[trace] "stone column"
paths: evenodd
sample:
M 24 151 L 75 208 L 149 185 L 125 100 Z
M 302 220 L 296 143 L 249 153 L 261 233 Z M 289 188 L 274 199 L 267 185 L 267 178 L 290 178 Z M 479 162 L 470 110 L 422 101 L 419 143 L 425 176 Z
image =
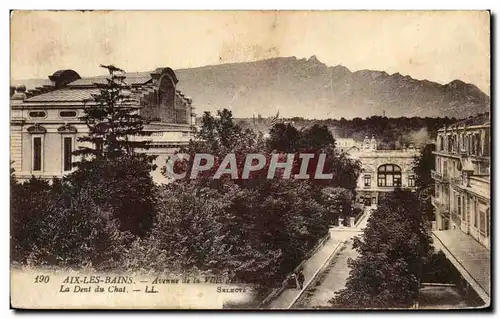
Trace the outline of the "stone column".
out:
M 355 227 L 355 217 L 350 217 L 349 220 L 350 227 Z

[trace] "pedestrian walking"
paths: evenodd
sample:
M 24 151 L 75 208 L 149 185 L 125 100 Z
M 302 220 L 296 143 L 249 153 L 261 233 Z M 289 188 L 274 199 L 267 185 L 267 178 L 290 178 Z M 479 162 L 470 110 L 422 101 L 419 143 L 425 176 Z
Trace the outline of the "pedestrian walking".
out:
M 305 281 L 305 277 L 302 271 L 300 269 L 299 272 L 297 276 L 297 280 L 299 284 L 299 286 L 301 290 L 303 289 L 303 285 Z
M 298 286 L 297 275 L 295 273 L 291 273 L 293 274 L 290 276 L 289 282 L 291 285 L 295 285 L 295 288 L 299 287 Z

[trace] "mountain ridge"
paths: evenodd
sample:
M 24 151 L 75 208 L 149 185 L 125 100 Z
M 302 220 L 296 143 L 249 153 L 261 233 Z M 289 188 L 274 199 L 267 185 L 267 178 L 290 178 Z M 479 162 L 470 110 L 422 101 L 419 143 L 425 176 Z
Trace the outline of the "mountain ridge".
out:
M 456 79 L 444 85 L 426 79 L 420 80 L 396 72 L 392 74 L 382 71 L 365 69 L 353 71 L 342 65 L 328 66 L 313 55 L 309 58 L 280 57 L 248 62 L 239 62 L 180 69 L 174 70 L 179 80 L 178 88 L 192 98 L 199 116 L 204 110 L 214 112 L 219 109 L 226 108 L 232 110 L 234 117 L 271 116 L 279 112 L 282 117 L 327 118 L 351 118 L 385 114 L 389 117 L 407 116 L 452 117 L 462 118 L 489 111 L 491 98 L 474 85 Z
M 230 63 L 203 67 L 176 70 L 179 80 L 179 87 L 193 98 L 199 110 L 213 111 L 225 107 L 231 109 L 237 117 L 248 117 L 259 114 L 266 116 L 274 115 L 278 110 L 284 117 L 327 118 L 350 118 L 384 114 L 390 117 L 406 116 L 453 117 L 466 117 L 489 110 L 490 97 L 474 85 L 456 79 L 446 84 L 441 84 L 427 80 L 419 80 L 397 72 L 389 75 L 386 71 L 363 70 L 353 71 L 342 65 L 328 66 L 313 56 L 308 59 L 292 57 L 273 58 L 251 62 Z

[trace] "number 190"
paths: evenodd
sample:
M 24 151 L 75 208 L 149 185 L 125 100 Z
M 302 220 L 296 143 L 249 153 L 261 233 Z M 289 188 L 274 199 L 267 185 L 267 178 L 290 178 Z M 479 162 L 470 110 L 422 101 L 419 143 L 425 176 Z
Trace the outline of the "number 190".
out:
M 50 277 L 49 276 L 41 275 L 37 275 L 35 278 L 35 283 L 48 283 L 50 279 Z

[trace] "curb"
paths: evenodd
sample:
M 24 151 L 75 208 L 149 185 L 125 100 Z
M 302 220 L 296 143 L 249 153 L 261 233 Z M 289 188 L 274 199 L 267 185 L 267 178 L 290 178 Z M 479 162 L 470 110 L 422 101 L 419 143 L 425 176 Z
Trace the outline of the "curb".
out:
M 291 274 L 288 274 L 282 282 L 279 288 L 273 289 L 267 296 L 267 297 L 262 300 L 256 308 L 266 309 L 269 304 L 284 290 L 285 290 L 286 286 Z M 322 248 L 331 237 L 330 232 L 328 232 L 324 237 L 320 239 L 313 249 L 310 250 L 306 255 L 304 259 L 294 270 L 299 269 L 305 263 L 316 253 Z
M 319 274 L 322 274 L 326 268 L 326 267 L 332 260 L 334 256 L 341 246 L 341 245 L 344 246 L 347 241 L 342 241 L 337 244 L 337 245 L 323 263 L 313 275 L 307 283 L 299 293 L 292 301 L 288 307 L 285 309 L 290 309 L 299 299 L 309 286 L 315 281 Z
M 368 210 L 365 210 L 364 214 L 363 212 L 363 216 L 361 216 L 358 220 L 355 225 L 356 228 L 358 228 L 360 223 L 368 216 L 369 212 Z

